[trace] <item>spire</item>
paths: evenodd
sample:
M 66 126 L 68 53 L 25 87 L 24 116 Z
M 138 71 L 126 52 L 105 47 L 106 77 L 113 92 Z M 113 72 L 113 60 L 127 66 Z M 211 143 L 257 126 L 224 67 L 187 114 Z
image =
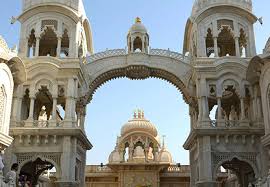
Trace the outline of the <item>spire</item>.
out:
M 163 136 L 162 149 L 163 149 L 167 148 L 165 146 L 165 137 L 167 136 L 163 135 L 162 138 Z

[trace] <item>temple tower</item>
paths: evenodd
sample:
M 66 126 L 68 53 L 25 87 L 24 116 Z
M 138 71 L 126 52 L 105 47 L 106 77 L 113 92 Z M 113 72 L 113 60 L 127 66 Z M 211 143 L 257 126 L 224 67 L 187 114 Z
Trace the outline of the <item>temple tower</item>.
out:
M 21 32 L 19 50 L 18 56 L 21 58 L 26 70 L 27 77 L 25 82 L 14 86 L 14 90 L 10 130 L 10 134 L 14 139 L 13 143 L 8 149 L 5 156 L 6 168 L 9 168 L 12 163 L 19 162 L 19 173 L 28 175 L 33 185 L 39 184 L 39 176 L 46 171 L 54 168 L 53 180 L 49 182 L 62 186 L 84 186 L 84 173 L 86 158 L 86 150 L 90 150 L 92 146 L 87 138 L 84 129 L 84 121 L 86 113 L 86 106 L 87 102 L 83 97 L 88 87 L 87 83 L 88 77 L 85 76 L 82 68 L 86 54 L 93 54 L 92 38 L 90 24 L 86 17 L 82 0 L 22 0 L 23 11 L 22 14 L 16 18 L 21 24 Z
M 192 13 L 187 22 L 185 34 L 183 52 L 191 57 L 195 72 L 197 107 L 191 107 L 190 113 L 192 121 L 192 131 L 184 146 L 184 147 L 190 151 L 191 175 L 191 186 L 207 187 L 218 186 L 219 178 L 217 171 L 222 167 L 232 172 L 237 177 L 239 185 L 246 187 L 267 173 L 266 167 L 261 165 L 261 161 L 266 161 L 264 157 L 264 152 L 261 145 L 256 147 L 255 142 L 261 142 L 261 138 L 264 132 L 261 97 L 258 88 L 251 87 L 250 82 L 247 81 L 245 73 L 249 62 L 252 56 L 256 55 L 253 24 L 258 20 L 252 13 L 252 4 L 251 0 L 196 0 L 194 3 Z M 250 134 L 251 128 L 254 133 Z M 240 167 L 240 171 L 236 170 Z

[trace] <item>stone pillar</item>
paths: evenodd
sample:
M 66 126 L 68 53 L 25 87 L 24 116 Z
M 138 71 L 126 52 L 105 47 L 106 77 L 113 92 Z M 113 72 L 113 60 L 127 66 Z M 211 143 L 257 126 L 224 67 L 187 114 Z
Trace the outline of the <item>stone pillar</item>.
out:
M 196 183 L 196 187 L 217 187 L 217 183 L 213 179 L 212 159 L 211 142 L 211 137 L 209 136 L 206 136 L 198 138 L 198 146 L 199 156 L 198 160 L 199 172 L 199 178 L 197 182 Z
M 61 49 L 61 44 L 62 38 L 60 37 L 58 37 L 57 50 L 57 57 L 60 57 Z
M 29 37 L 27 37 L 25 41 L 25 56 L 28 57 L 29 57 L 29 51 L 30 53 L 29 48 L 28 40 L 29 42 Z
M 35 50 L 35 56 L 38 57 L 39 55 L 40 39 L 40 37 L 36 37 L 36 41 Z
M 73 145 L 73 142 L 71 137 L 69 136 L 64 136 L 63 139 L 63 144 L 64 144 L 61 157 L 61 180 L 59 181 L 57 181 L 59 187 L 66 187 L 77 186 L 75 180 L 75 172 L 74 165 L 75 167 L 74 160 L 72 153 L 74 150 L 72 149 Z
M 219 57 L 218 50 L 218 46 L 217 37 L 214 37 L 214 49 L 215 57 Z
M 256 105 L 257 107 L 256 101 L 256 97 L 253 97 L 252 99 L 252 103 L 253 115 L 253 119 L 256 120 L 257 120 L 257 110 Z
M 240 57 L 240 50 L 239 41 L 239 37 L 235 37 L 235 47 L 236 57 Z
M 257 116 L 260 121 L 262 118 L 262 105 L 261 98 L 259 95 L 256 100 L 257 100 Z
M 85 131 L 85 121 L 86 111 L 86 107 L 85 105 L 80 114 L 80 119 L 81 117 L 80 122 L 80 126 L 83 131 Z
M 209 111 L 208 102 L 208 98 L 205 96 L 202 97 L 203 112 L 203 119 L 207 119 L 205 120 L 209 119 Z
M 70 78 L 68 79 L 67 92 L 66 100 L 65 113 L 65 117 L 66 125 L 71 127 L 74 119 L 75 113 L 75 100 L 74 96 L 75 92 L 74 90 L 76 89 L 75 86 L 74 78 Z
M 52 120 L 56 120 L 56 116 L 57 110 L 56 112 L 57 108 L 56 110 L 57 104 L 57 98 L 55 95 L 53 98 L 53 102 L 52 115 Z
M 241 109 L 241 120 L 244 120 L 245 118 L 245 111 L 244 98 L 242 98 L 240 99 Z
M 218 97 L 217 99 L 218 111 L 217 120 L 221 120 L 222 118 L 222 110 L 221 101 L 221 97 Z
M 201 121 L 202 119 L 202 102 L 201 98 L 198 98 L 198 104 L 199 112 L 198 117 L 198 121 Z
M 30 104 L 29 115 L 27 120 L 33 120 L 34 108 L 35 101 L 35 97 L 34 96 L 30 96 Z

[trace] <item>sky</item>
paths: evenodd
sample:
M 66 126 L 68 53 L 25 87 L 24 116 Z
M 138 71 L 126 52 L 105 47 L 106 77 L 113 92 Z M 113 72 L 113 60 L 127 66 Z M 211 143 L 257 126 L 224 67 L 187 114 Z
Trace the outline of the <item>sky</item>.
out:
M 87 154 L 87 164 L 94 164 L 107 163 L 108 157 L 110 153 L 114 148 L 116 140 L 116 136 L 120 134 L 120 129 L 132 117 L 134 109 L 140 109 L 144 110 L 146 118 L 156 125 L 160 136 L 165 135 L 166 144 L 176 163 L 189 164 L 189 160 L 188 151 L 185 151 L 182 146 L 189 133 L 190 129 L 188 106 L 183 100 L 181 94 L 174 86 L 167 82 L 159 79 L 151 79 L 136 81 L 122 78 L 107 82 L 97 90 L 91 102 L 87 107 L 86 130 L 87 135 L 94 147 Z M 96 53 L 108 49 L 125 48 L 126 44 L 126 37 L 128 30 L 133 23 L 135 18 L 139 16 L 146 27 L 150 36 L 150 44 L 152 48 L 160 48 L 180 52 L 182 51 L 185 26 L 187 20 L 191 13 L 192 5 L 193 0 L 138 0 L 134 1 L 128 0 L 84 0 L 86 12 L 91 24 L 93 34 L 94 48 Z M 21 13 L 21 0 L 4 0 L 0 9 L 0 34 L 5 38 L 10 48 L 18 44 L 20 33 L 20 25 L 18 22 L 10 26 L 10 17 L 17 16 Z M 255 24 L 255 29 L 257 52 L 261 53 L 267 40 L 270 35 L 270 27 L 269 0 L 256 0 L 254 3 L 254 12 L 257 17 L 263 17 L 264 24 L 262 26 L 258 23 Z

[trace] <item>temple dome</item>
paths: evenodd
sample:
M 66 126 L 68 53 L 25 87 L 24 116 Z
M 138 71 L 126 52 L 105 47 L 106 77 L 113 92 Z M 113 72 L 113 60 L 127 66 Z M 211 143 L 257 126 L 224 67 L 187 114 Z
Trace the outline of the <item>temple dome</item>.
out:
M 146 28 L 142 23 L 140 18 L 138 17 L 137 17 L 134 24 L 133 24 L 129 30 L 129 33 L 145 33 L 143 34 L 147 33 L 147 29 Z
M 142 111 L 138 111 L 138 114 L 134 113 L 134 115 L 133 119 L 129 120 L 121 129 L 121 135 L 122 137 L 129 133 L 139 131 L 146 132 L 150 134 L 154 137 L 157 137 L 157 130 L 154 124 L 153 124 L 148 120 L 144 118 L 144 114 Z

